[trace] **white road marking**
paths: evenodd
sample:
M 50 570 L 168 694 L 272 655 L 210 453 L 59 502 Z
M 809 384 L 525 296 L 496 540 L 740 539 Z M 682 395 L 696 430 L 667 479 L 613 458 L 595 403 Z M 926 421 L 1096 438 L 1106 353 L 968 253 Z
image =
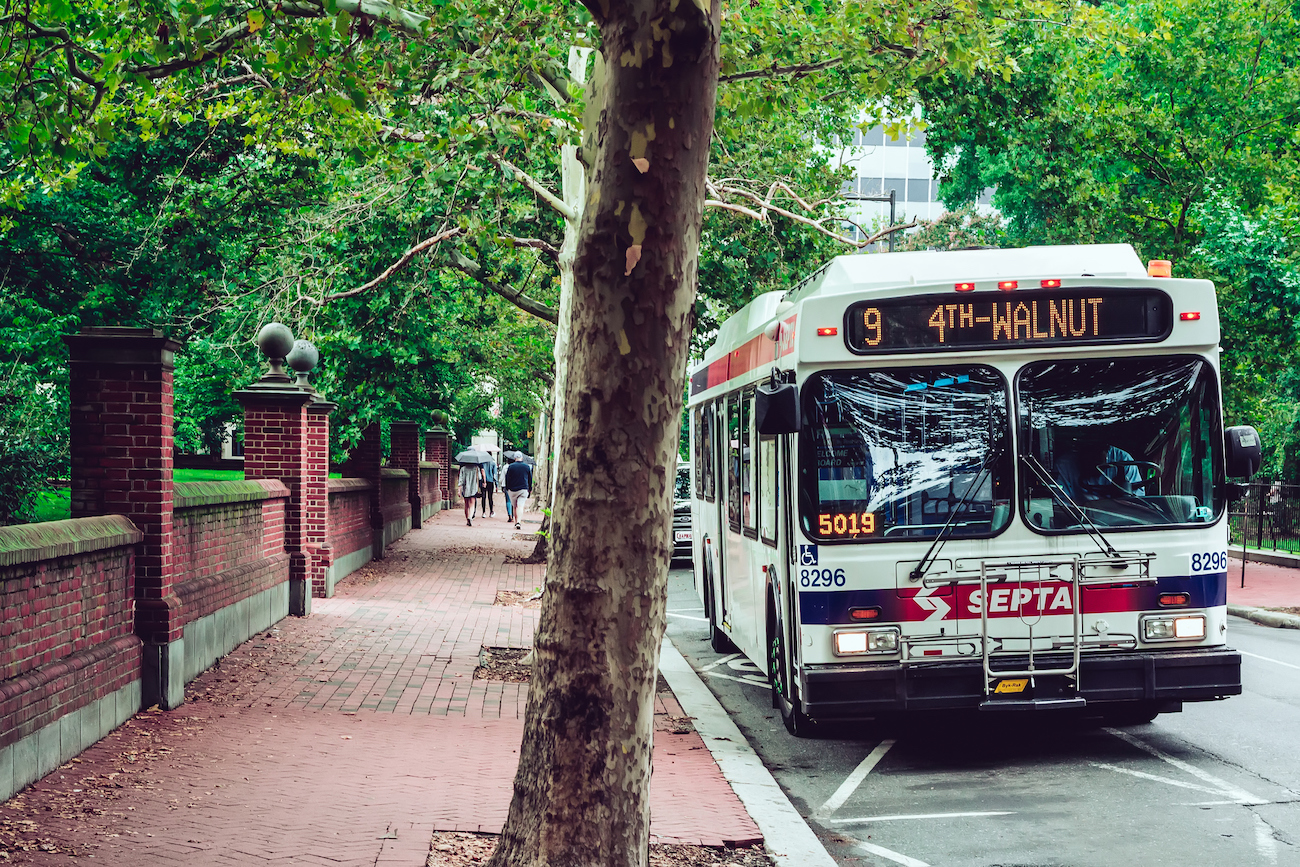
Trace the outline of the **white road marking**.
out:
M 667 612 L 667 616 L 694 621 L 707 623 L 708 622 L 707 618 L 694 616 L 672 612 Z
M 1243 804 L 1265 804 L 1267 800 L 1254 795 L 1188 763 L 1167 754 L 1153 746 L 1144 742 L 1130 734 L 1118 729 L 1107 727 L 1105 731 L 1137 748 L 1142 750 L 1188 773 L 1217 788 L 1218 792 Z
M 1296 665 L 1242 650 L 1238 650 L 1242 655 L 1269 662 L 1293 669 L 1300 670 L 1300 665 Z
M 1143 772 L 1128 769 L 1105 763 L 1095 762 L 1089 762 L 1092 766 L 1128 775 L 1147 780 L 1163 783 L 1173 786 L 1219 795 L 1224 793 L 1220 790 L 1198 785 Z M 1240 801 L 1226 801 L 1220 803 L 1243 803 Z
M 1014 815 L 1014 811 L 987 811 L 983 812 L 967 812 L 879 816 L 869 817 L 825 820 L 825 824 L 840 825 L 890 821 L 942 819 L 947 818 L 985 817 L 1009 815 Z
M 696 608 L 674 609 L 675 612 L 698 611 L 704 611 L 704 609 L 700 607 L 694 607 Z
M 1277 864 L 1277 842 L 1269 825 L 1259 814 L 1253 814 L 1255 823 L 1256 846 L 1262 858 L 1269 864 Z
M 858 849 L 867 853 L 876 855 L 895 862 L 906 867 L 930 867 L 927 862 L 919 860 L 871 843 L 859 841 L 857 845 Z
M 716 667 L 726 663 L 740 656 L 740 653 L 732 653 L 721 658 L 698 669 L 699 672 L 706 672 Z
M 768 688 L 770 685 L 767 681 L 755 678 L 738 677 L 714 671 L 700 672 L 711 678 L 719 678 L 726 679 L 745 684 Z
M 836 811 L 856 790 L 869 773 L 895 743 L 895 739 L 884 739 L 864 758 L 824 804 L 814 812 L 814 816 L 828 816 Z

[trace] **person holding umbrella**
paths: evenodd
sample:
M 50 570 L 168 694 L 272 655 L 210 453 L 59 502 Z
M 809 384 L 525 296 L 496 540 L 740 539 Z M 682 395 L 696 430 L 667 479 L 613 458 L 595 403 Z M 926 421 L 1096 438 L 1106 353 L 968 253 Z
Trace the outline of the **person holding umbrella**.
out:
M 486 478 L 481 464 L 491 459 L 487 453 L 474 449 L 468 449 L 457 455 L 456 459 L 460 464 L 460 471 L 458 479 L 458 489 L 462 497 L 467 526 L 472 526 L 471 509 L 486 485 Z

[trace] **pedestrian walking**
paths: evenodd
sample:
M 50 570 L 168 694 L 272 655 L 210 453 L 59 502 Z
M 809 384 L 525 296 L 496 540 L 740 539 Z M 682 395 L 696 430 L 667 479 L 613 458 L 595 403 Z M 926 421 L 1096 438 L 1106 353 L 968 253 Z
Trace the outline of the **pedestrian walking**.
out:
M 461 465 L 458 481 L 458 489 L 463 499 L 465 516 L 468 526 L 472 526 L 471 507 L 476 503 L 481 490 L 481 486 L 485 484 L 483 471 L 480 464 L 466 463 Z
M 513 461 L 507 466 L 504 477 L 504 487 L 509 504 L 510 503 L 515 523 L 515 529 L 520 529 L 520 512 L 521 502 L 527 498 L 532 482 L 532 474 L 531 467 L 521 459 Z
M 494 494 L 499 482 L 497 465 L 494 460 L 483 464 L 485 477 L 484 496 L 484 505 L 480 510 L 490 517 L 494 517 Z

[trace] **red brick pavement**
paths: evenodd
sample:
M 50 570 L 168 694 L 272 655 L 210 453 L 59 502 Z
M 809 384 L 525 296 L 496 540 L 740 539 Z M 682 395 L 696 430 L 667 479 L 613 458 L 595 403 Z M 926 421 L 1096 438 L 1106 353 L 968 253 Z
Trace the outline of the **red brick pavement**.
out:
M 433 830 L 499 831 L 508 808 L 522 727 L 527 685 L 472 680 L 481 646 L 527 646 L 532 640 L 536 609 L 492 604 L 499 590 L 529 591 L 542 583 L 541 567 L 505 563 L 506 554 L 527 554 L 532 544 L 515 540 L 505 522 L 479 519 L 474 528 L 458 526 L 459 514 L 444 512 L 391 548 L 388 557 L 345 579 L 334 598 L 314 601 L 311 618 L 291 619 L 247 643 L 189 686 L 187 704 L 173 712 L 150 710 L 0 808 L 0 830 L 27 820 L 25 839 L 37 839 L 56 852 L 11 852 L 12 863 L 68 865 L 70 851 L 93 857 L 100 864 L 149 865 L 423 865 Z M 661 693 L 657 702 L 651 832 L 657 842 L 720 845 L 762 837 L 695 732 L 673 733 L 682 712 L 670 693 Z
M 1229 557 L 1227 599 L 1230 604 L 1269 608 L 1300 607 L 1300 569 L 1250 560 L 1246 563 L 1243 583 L 1242 560 L 1236 557 Z

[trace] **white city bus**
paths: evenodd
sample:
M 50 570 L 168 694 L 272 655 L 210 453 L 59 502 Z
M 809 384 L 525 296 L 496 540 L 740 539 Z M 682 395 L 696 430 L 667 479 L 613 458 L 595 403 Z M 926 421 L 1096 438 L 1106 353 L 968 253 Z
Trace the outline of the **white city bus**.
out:
M 1240 694 L 1240 655 L 1226 645 L 1227 501 L 1235 487 L 1225 477 L 1248 477 L 1259 467 L 1259 440 L 1251 427 L 1223 429 L 1218 370 L 1219 323 L 1212 283 L 1153 275 L 1128 245 L 1092 245 L 841 256 L 789 291 L 763 294 L 726 321 L 704 359 L 690 371 L 694 573 L 715 649 L 737 648 L 769 674 L 774 702 L 792 734 L 804 734 L 819 720 L 866 718 L 892 711 L 969 708 L 992 710 L 1087 709 L 1119 722 L 1147 720 L 1190 702 Z

